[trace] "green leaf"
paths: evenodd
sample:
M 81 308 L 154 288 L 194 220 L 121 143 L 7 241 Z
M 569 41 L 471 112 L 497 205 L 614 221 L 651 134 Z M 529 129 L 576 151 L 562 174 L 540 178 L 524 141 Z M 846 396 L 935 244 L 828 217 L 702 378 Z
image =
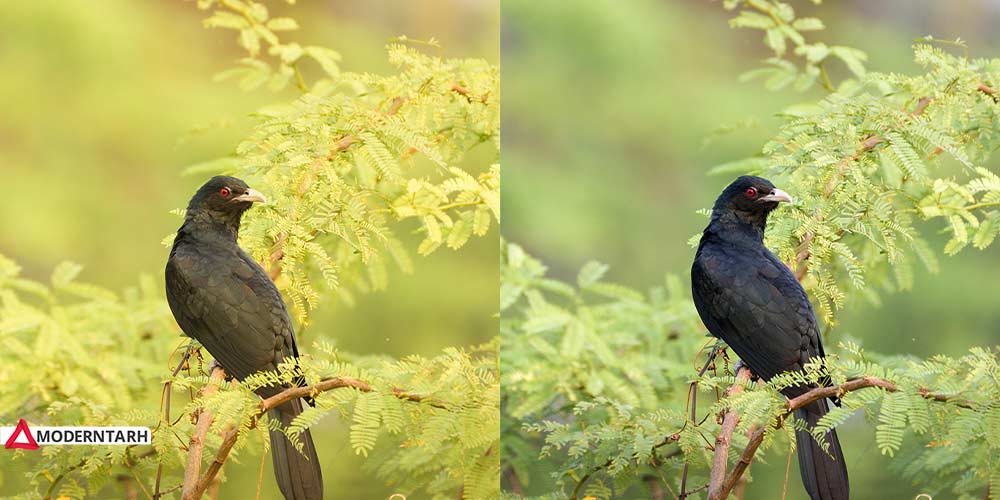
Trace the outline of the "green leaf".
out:
M 792 27 L 797 30 L 802 31 L 812 31 L 825 29 L 823 22 L 819 19 L 813 17 L 797 18 L 792 23 Z
M 323 70 L 331 77 L 337 77 L 340 73 L 339 62 L 341 58 L 340 54 L 336 51 L 322 47 L 314 46 L 307 46 L 303 49 L 305 53 L 319 63 Z
M 864 63 L 867 59 L 867 55 L 862 51 L 853 48 L 841 46 L 833 46 L 829 48 L 833 55 L 841 60 L 856 77 L 861 78 L 866 75 L 866 70 Z
M 286 17 L 272 18 L 266 24 L 267 28 L 274 31 L 290 31 L 299 29 L 299 26 L 294 19 Z
M 83 266 L 69 261 L 64 261 L 56 266 L 51 275 L 51 282 L 54 288 L 63 288 L 70 284 L 80 273 L 83 269 Z
M 765 36 L 765 44 L 773 50 L 777 56 L 781 57 L 785 54 L 787 47 L 784 33 L 779 29 L 773 28 L 767 30 Z
M 581 269 L 578 274 L 577 281 L 578 285 L 582 288 L 586 288 L 598 282 L 606 273 L 609 269 L 608 265 L 595 261 L 588 261 Z
M 756 12 L 744 10 L 740 12 L 737 16 L 729 21 L 730 28 L 750 28 L 767 30 L 774 27 L 774 23 L 771 18 L 762 14 Z
M 236 14 L 226 11 L 220 11 L 213 12 L 213 15 L 203 21 L 203 25 L 208 28 L 221 28 L 241 30 L 245 29 L 249 27 L 248 23 L 245 18 Z
M 239 41 L 240 45 L 248 51 L 252 57 L 256 57 L 260 51 L 260 41 L 258 33 L 251 29 L 244 29 L 240 31 Z

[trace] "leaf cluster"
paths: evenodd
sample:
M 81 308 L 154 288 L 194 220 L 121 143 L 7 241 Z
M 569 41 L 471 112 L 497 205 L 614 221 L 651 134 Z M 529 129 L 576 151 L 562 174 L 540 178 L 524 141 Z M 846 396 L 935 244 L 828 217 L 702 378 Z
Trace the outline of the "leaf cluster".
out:
M 260 38 L 270 45 L 269 54 L 279 56 L 278 70 L 247 78 L 264 81 L 290 72 L 296 76 L 302 93 L 291 102 L 268 106 L 255 112 L 256 123 L 250 136 L 238 145 L 233 156 L 189 167 L 188 174 L 225 173 L 241 177 L 265 193 L 270 202 L 263 210 L 250 211 L 242 227 L 241 244 L 273 273 L 303 322 L 320 300 L 319 282 L 351 304 L 355 293 L 386 288 L 390 262 L 407 273 L 413 266 L 404 233 L 416 231 L 422 238 L 415 251 L 424 256 L 444 246 L 454 250 L 463 247 L 472 236 L 483 236 L 500 219 L 499 118 L 499 68 L 480 59 L 447 59 L 428 55 L 400 42 L 387 46 L 388 60 L 397 70 L 389 75 L 343 72 L 335 68 L 334 58 L 320 60 L 327 72 L 308 85 L 297 69 L 302 58 L 315 57 L 319 49 L 280 41 L 273 26 L 293 26 L 284 18 L 270 19 L 263 3 L 229 0 L 199 2 L 201 9 L 215 8 L 205 25 L 239 31 L 241 40 Z M 271 68 L 254 43 L 243 43 L 249 54 L 236 71 L 244 71 L 246 66 Z
M 325 418 L 342 418 L 354 452 L 367 458 L 371 474 L 406 494 L 438 499 L 451 498 L 460 490 L 469 498 L 496 498 L 499 461 L 499 403 L 498 340 L 470 348 L 446 348 L 433 357 L 410 356 L 402 359 L 337 352 L 329 342 L 318 342 L 303 358 L 283 364 L 278 372 L 256 374 L 239 384 L 224 382 L 215 393 L 199 394 L 209 382 L 207 364 L 196 344 L 183 340 L 163 298 L 161 283 L 148 277 L 121 295 L 77 280 L 81 267 L 71 263 L 60 264 L 46 284 L 22 278 L 15 262 L 0 256 L 0 337 L 8 347 L 0 352 L 0 377 L 11 390 L 0 393 L 3 421 L 25 418 L 33 425 L 135 425 L 153 428 L 152 446 L 49 447 L 38 453 L 13 452 L 9 459 L 28 463 L 30 487 L 21 497 L 109 498 L 125 482 L 152 496 L 157 485 L 169 497 L 178 495 L 196 412 L 209 411 L 213 417 L 203 457 L 210 461 L 226 429 L 239 429 L 232 459 L 267 446 L 267 429 L 280 430 L 296 443 L 301 432 Z M 278 37 L 298 27 L 292 18 L 271 18 L 264 3 L 239 0 L 200 0 L 197 7 L 211 11 L 205 26 L 233 30 L 248 55 L 221 78 L 236 77 L 247 90 L 264 84 L 277 91 L 294 81 L 299 93 L 294 99 L 256 111 L 252 131 L 231 156 L 187 168 L 188 175 L 226 173 L 242 177 L 269 197 L 267 206 L 249 213 L 243 223 L 239 242 L 271 274 L 302 324 L 323 296 L 335 294 L 350 303 L 354 293 L 386 288 L 391 261 L 405 272 L 414 267 L 410 246 L 423 256 L 443 246 L 459 250 L 474 236 L 484 236 L 500 218 L 498 148 L 499 113 L 498 68 L 480 59 L 448 59 L 424 54 L 401 42 L 386 48 L 394 70 L 385 75 L 341 72 L 338 54 L 330 49 L 300 45 Z M 265 385 L 314 382 L 331 377 L 352 377 L 364 382 L 368 391 L 345 387 L 323 392 L 287 429 L 259 414 L 261 400 L 252 390 Z M 192 357 L 171 376 L 182 350 L 194 348 Z M 322 70 L 316 81 L 306 82 L 312 64 Z M 399 398 L 399 387 L 418 398 Z
M 785 454 L 794 438 L 790 432 L 804 425 L 790 417 L 781 388 L 838 384 L 868 376 L 893 382 L 895 390 L 870 387 L 842 394 L 840 407 L 834 407 L 810 432 L 825 447 L 825 432 L 863 416 L 879 450 L 892 458 L 894 471 L 935 494 L 944 493 L 961 498 L 977 498 L 991 480 L 1000 456 L 1000 438 L 991 426 L 997 417 L 1000 390 L 1000 351 L 975 347 L 962 357 L 935 356 L 928 359 L 870 354 L 851 341 L 839 344 L 838 355 L 808 365 L 805 371 L 779 375 L 766 384 L 751 384 L 737 394 L 725 397 L 721 390 L 735 382 L 728 360 L 721 359 L 698 381 L 699 405 L 695 420 L 689 420 L 689 385 L 697 371 L 694 356 L 708 342 L 687 295 L 669 283 L 645 296 L 632 291 L 611 294 L 595 293 L 591 287 L 602 283 L 601 290 L 620 288 L 600 280 L 607 267 L 592 263 L 583 266 L 576 286 L 545 277 L 544 265 L 513 244 L 506 245 L 502 273 L 508 289 L 502 328 L 502 468 L 508 472 L 504 488 L 523 488 L 531 498 L 612 498 L 638 494 L 650 480 L 675 493 L 679 492 L 684 461 L 689 464 L 688 490 L 707 482 L 721 414 L 734 409 L 740 417 L 733 439 L 733 449 L 741 451 L 753 429 L 765 428 L 758 459 L 766 462 L 770 453 Z M 583 322 L 593 331 L 580 346 L 574 336 L 577 322 Z M 739 452 L 730 453 L 731 466 L 738 458 Z

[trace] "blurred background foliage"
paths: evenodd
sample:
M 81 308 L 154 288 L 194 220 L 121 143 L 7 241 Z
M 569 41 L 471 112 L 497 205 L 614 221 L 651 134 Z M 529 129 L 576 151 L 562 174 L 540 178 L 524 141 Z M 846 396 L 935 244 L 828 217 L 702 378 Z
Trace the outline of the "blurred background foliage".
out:
M 138 275 L 149 274 L 159 284 L 169 249 L 160 242 L 183 222 L 169 211 L 183 207 L 204 176 L 180 176 L 185 166 L 231 154 L 238 140 L 250 134 L 249 113 L 269 103 L 289 100 L 298 94 L 292 87 L 277 95 L 264 90 L 242 93 L 233 81 L 215 82 L 212 77 L 244 56 L 231 31 L 202 28 L 203 13 L 188 2 L 92 2 L 43 0 L 35 2 L 4 2 L 0 7 L 0 88 L 0 197 L 0 253 L 20 263 L 26 277 L 45 281 L 56 263 L 69 259 L 85 266 L 80 278 L 116 290 L 135 283 Z M 384 292 L 359 297 L 354 308 L 327 299 L 311 318 L 310 329 L 336 338 L 338 347 L 350 352 L 434 355 L 446 346 L 484 343 L 496 333 L 498 245 L 495 238 L 474 238 L 460 254 L 445 249 L 425 258 L 410 276 L 392 269 L 391 286 Z M 347 71 L 388 72 L 385 43 L 402 34 L 414 39 L 436 38 L 442 47 L 425 49 L 446 57 L 479 57 L 496 64 L 499 58 L 499 9 L 497 1 L 423 0 L 404 2 L 358 2 L 334 0 L 290 5 L 280 2 L 271 3 L 272 17 L 287 15 L 300 20 L 296 41 L 335 48 L 344 56 L 340 67 Z M 348 444 L 345 422 L 328 418 L 313 431 L 328 483 L 356 498 L 386 498 L 392 493 L 364 470 Z M 257 466 L 228 468 L 228 492 L 244 483 L 248 495 L 256 489 Z M 0 495 L 22 491 L 23 475 L 6 463 L 0 471 Z M 277 496 L 273 481 L 265 481 L 264 499 Z M 256 465 L 260 460 L 247 453 L 241 462 Z M 305 331 L 305 346 L 312 343 Z
M 687 274 L 694 251 L 686 242 L 707 225 L 707 218 L 694 212 L 710 206 L 732 175 L 707 176 L 711 167 L 755 154 L 779 124 L 773 113 L 824 94 L 822 90 L 768 92 L 759 81 L 741 83 L 736 78 L 770 56 L 758 31 L 729 29 L 729 16 L 717 2 L 635 1 L 626 9 L 609 0 L 577 3 L 572 10 L 556 3 L 507 0 L 502 8 L 502 80 L 506 99 L 503 121 L 505 236 L 548 263 L 552 276 L 571 281 L 583 263 L 596 258 L 611 265 L 611 280 L 642 289 L 660 284 L 665 272 Z M 1000 315 L 995 306 L 1000 280 L 996 248 L 981 252 L 966 252 L 962 258 L 943 257 L 937 276 L 918 268 L 914 290 L 884 297 L 880 307 L 861 300 L 847 304 L 828 344 L 855 337 L 870 349 L 886 353 L 925 356 L 935 354 L 960 355 L 973 345 L 996 345 Z M 911 47 L 915 39 L 929 35 L 940 39 L 960 37 L 969 43 L 971 57 L 995 56 L 1000 45 L 991 28 L 1000 18 L 1000 4 L 987 1 L 933 2 L 928 0 L 867 2 L 861 0 L 825 3 L 793 2 L 798 15 L 822 17 L 828 29 L 814 35 L 822 42 L 858 47 L 869 54 L 868 69 L 884 72 L 915 70 Z M 887 458 L 880 455 L 862 419 L 856 418 L 839 431 L 849 456 L 853 490 L 889 498 L 911 498 L 918 492 L 901 481 L 886 481 Z M 784 480 L 782 466 L 757 470 L 747 498 L 779 498 Z M 939 251 L 950 236 L 941 233 L 930 244 Z M 788 498 L 805 498 L 800 486 L 789 486 Z M 833 81 L 840 81 L 844 66 L 833 65 Z M 944 224 L 931 222 L 930 231 L 944 230 Z M 530 490 L 547 491 L 546 485 L 533 484 Z

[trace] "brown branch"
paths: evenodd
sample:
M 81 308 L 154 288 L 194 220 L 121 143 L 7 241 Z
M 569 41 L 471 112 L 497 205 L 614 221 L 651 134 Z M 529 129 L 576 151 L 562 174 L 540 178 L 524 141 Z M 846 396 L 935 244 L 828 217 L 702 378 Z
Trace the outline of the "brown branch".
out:
M 895 392 L 899 390 L 898 386 L 891 381 L 875 377 L 868 376 L 849 380 L 841 385 L 815 388 L 787 401 L 785 410 L 776 418 L 775 427 L 779 427 L 785 419 L 796 410 L 804 407 L 818 400 L 842 396 L 847 393 L 862 389 L 876 387 L 889 392 Z M 713 466 L 712 482 L 709 491 L 716 491 L 717 495 L 709 494 L 709 500 L 724 500 L 735 486 L 751 463 L 757 450 L 762 443 L 767 426 L 761 426 L 752 433 L 748 442 L 733 470 L 716 490 L 714 485 L 717 478 Z M 945 394 L 940 393 L 921 387 L 918 392 L 924 399 L 953 404 L 961 408 L 974 409 L 972 402 Z
M 922 114 L 926 108 L 934 99 L 928 96 L 925 96 L 919 100 L 915 109 L 911 114 L 913 116 L 918 116 Z
M 203 408 L 198 414 L 195 430 L 191 436 L 188 448 L 188 459 L 183 481 L 182 500 L 194 500 L 201 497 L 208 485 L 206 480 L 202 486 L 199 477 L 203 450 L 208 431 L 212 421 L 211 412 Z M 209 384 L 202 388 L 199 394 L 203 397 L 213 394 L 218 391 L 219 385 L 225 381 L 225 372 L 221 367 L 215 366 L 211 372 Z
M 302 397 L 311 396 L 330 390 L 349 387 L 364 392 L 372 392 L 373 388 L 368 382 L 350 377 L 331 377 L 323 380 L 316 384 L 310 386 L 294 387 L 285 390 L 262 401 L 257 416 L 261 416 L 268 411 L 288 401 Z M 400 399 L 415 402 L 425 402 L 430 406 L 441 409 L 449 409 L 444 404 L 426 401 L 424 396 L 412 393 L 400 388 L 393 388 L 392 392 L 394 396 Z
M 486 103 L 490 94 L 487 92 L 478 97 L 473 94 L 471 90 L 459 84 L 455 83 L 450 88 L 450 90 L 461 95 L 467 99 L 471 103 L 477 101 L 482 103 Z
M 991 96 L 995 96 L 997 91 L 991 87 L 988 86 L 980 82 L 976 88 L 978 91 Z
M 813 389 L 808 392 L 788 401 L 785 416 L 817 400 L 838 397 L 850 392 L 869 387 L 877 387 L 889 392 L 895 392 L 899 390 L 895 383 L 888 380 L 867 376 L 850 380 L 838 386 L 821 387 Z M 951 403 L 962 408 L 975 409 L 970 401 L 959 399 L 949 395 L 936 392 L 926 388 L 919 388 L 918 393 L 926 399 L 942 402 Z
M 739 416 L 735 408 L 730 408 L 726 413 L 718 436 L 715 441 L 713 464 L 710 473 L 708 500 L 722 499 L 726 496 L 720 496 L 721 491 L 727 471 L 729 451 L 731 440 L 739 420 Z M 731 397 L 743 393 L 746 384 L 751 380 L 751 371 L 745 367 L 741 367 L 736 375 L 736 380 L 726 391 L 726 396 Z
M 204 475 L 197 479 L 191 487 L 191 493 L 182 493 L 182 500 L 195 500 L 199 499 L 215 478 L 227 459 L 229 454 L 237 440 L 239 430 L 239 426 L 235 426 L 226 433 L 213 461 L 209 466 Z M 188 477 L 185 473 L 185 490 L 188 490 Z
M 743 474 L 738 480 L 734 487 L 733 494 L 738 500 L 742 500 L 745 496 L 745 492 L 748 481 L 747 480 L 747 474 Z M 760 427 L 759 425 L 753 425 L 747 434 L 748 439 L 752 437 L 753 435 Z M 750 464 L 748 464 L 747 468 L 749 471 Z
M 184 488 L 182 495 L 182 500 L 197 500 L 212 483 L 226 461 L 238 438 L 240 426 L 233 426 L 224 433 L 221 445 L 217 451 L 214 459 L 204 474 L 198 477 L 204 440 L 211 422 L 211 414 L 203 410 L 199 415 L 198 421 L 189 447 L 188 466 L 185 473 Z M 370 392 L 374 390 L 368 382 L 350 377 L 332 377 L 310 386 L 288 388 L 280 393 L 262 400 L 259 408 L 251 418 L 251 427 L 255 425 L 257 419 L 272 409 L 294 399 L 318 394 L 327 391 L 340 388 L 352 388 L 362 392 Z M 424 396 L 398 388 L 392 388 L 392 394 L 399 399 L 426 404 L 439 409 L 448 409 L 444 404 L 427 400 Z M 217 390 L 217 385 L 210 384 L 202 390 L 202 395 L 209 395 Z M 220 375 L 225 378 L 221 368 L 216 368 Z M 212 371 L 212 378 L 216 378 L 216 370 Z
M 396 97 L 392 102 L 389 109 L 386 113 L 386 115 L 391 116 L 396 115 L 401 107 L 406 101 L 408 99 L 405 97 Z

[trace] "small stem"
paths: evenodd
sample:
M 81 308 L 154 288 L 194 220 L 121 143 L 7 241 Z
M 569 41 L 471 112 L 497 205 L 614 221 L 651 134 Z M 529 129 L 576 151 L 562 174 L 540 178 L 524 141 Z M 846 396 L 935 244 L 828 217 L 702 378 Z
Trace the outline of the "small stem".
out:
M 697 391 L 698 380 L 708 369 L 714 361 L 716 356 L 720 350 L 717 343 L 713 347 L 705 364 L 698 373 L 697 377 L 689 386 L 690 416 L 690 422 L 696 425 Z M 691 493 L 686 490 L 689 467 L 689 462 L 685 459 L 682 476 L 680 493 L 678 498 L 682 500 L 686 499 Z
M 305 82 L 302 74 L 296 62 L 290 65 L 293 70 L 296 81 L 297 87 L 303 92 L 308 92 L 308 87 Z
M 187 363 L 194 349 L 193 345 L 189 345 L 177 366 L 173 369 L 170 379 L 164 383 L 162 400 L 164 401 L 163 408 L 160 421 L 157 425 L 156 431 L 165 420 L 168 426 L 170 425 L 170 408 L 172 385 L 173 379 Z M 163 464 L 161 459 L 157 466 L 157 470 L 152 498 L 154 500 L 159 500 L 163 494 L 160 490 L 162 476 Z
M 941 206 L 941 208 L 955 210 L 968 211 L 985 208 L 1000 207 L 1000 202 L 983 202 L 965 206 Z
M 834 92 L 835 89 L 824 66 L 820 63 L 818 66 L 821 78 L 821 82 L 824 89 L 830 92 Z

